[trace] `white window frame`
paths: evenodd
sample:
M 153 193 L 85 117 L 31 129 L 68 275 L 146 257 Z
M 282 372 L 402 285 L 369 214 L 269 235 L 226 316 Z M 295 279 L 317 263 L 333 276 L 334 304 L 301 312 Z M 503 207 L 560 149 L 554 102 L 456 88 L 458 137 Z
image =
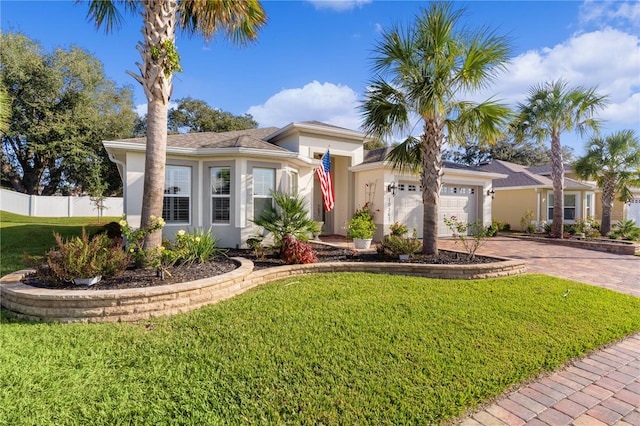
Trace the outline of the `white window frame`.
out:
M 232 202 L 231 197 L 233 181 L 231 167 L 227 166 L 213 166 L 209 168 L 210 178 L 210 215 L 209 219 L 211 224 L 214 226 L 228 225 L 231 223 L 231 219 Z M 214 200 L 224 200 L 224 199 L 228 200 L 228 220 L 216 220 L 214 216 L 216 212 L 214 204 Z M 227 192 L 225 192 L 223 187 L 222 193 L 218 191 L 215 185 L 216 179 L 213 172 L 221 171 L 225 170 L 228 171 L 229 181 Z
M 267 185 L 268 189 L 275 191 L 276 185 L 276 169 L 268 167 L 255 167 L 252 169 L 253 181 L 253 218 L 255 219 L 260 216 L 256 214 L 256 209 L 257 205 L 256 200 L 270 200 L 272 207 L 273 205 L 273 198 L 271 195 L 270 191 L 266 191 L 262 187 L 264 182 L 258 182 L 255 176 L 259 176 L 263 172 L 269 172 L 271 175 L 271 181 Z
M 580 198 L 580 194 L 577 192 L 570 192 L 564 191 L 565 202 L 564 204 L 563 223 L 575 223 L 575 220 L 580 218 L 581 213 L 579 208 Z M 549 222 L 553 220 L 554 197 L 552 191 L 549 191 L 547 195 L 547 218 Z M 573 208 L 574 212 L 573 219 L 566 219 L 566 212 L 568 208 Z M 570 196 L 574 196 L 574 202 L 573 206 L 567 206 L 566 199 Z
M 165 180 L 163 202 L 163 218 L 167 224 L 185 224 L 187 225 L 191 223 L 192 205 L 191 201 L 192 183 L 192 167 L 179 165 L 166 165 L 165 170 Z M 171 206 L 166 206 L 166 204 L 175 204 L 168 200 L 173 198 L 186 198 L 188 207 L 187 220 L 175 220 L 173 214 L 167 214 L 167 209 L 175 212 L 175 208 Z M 185 182 L 174 182 L 172 179 L 180 172 L 186 172 L 187 174 Z M 182 183 L 186 183 L 186 188 L 179 186 Z M 177 188 L 177 192 L 172 192 L 176 188 Z

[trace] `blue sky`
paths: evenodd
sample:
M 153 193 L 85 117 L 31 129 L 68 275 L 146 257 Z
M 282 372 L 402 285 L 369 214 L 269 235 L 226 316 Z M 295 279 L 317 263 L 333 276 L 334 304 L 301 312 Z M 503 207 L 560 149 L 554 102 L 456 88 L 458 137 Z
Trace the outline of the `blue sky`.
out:
M 282 126 L 294 121 L 317 120 L 357 130 L 360 125 L 358 107 L 372 74 L 370 57 L 381 31 L 396 24 L 408 24 L 427 2 L 409 1 L 313 1 L 262 1 L 269 19 L 257 42 L 245 47 L 232 46 L 220 37 L 208 42 L 178 34 L 177 45 L 184 71 L 175 77 L 173 100 L 189 96 L 206 101 L 210 106 L 237 114 L 251 113 L 261 126 Z M 509 69 L 487 92 L 477 95 L 477 99 L 494 96 L 512 105 L 524 100 L 530 86 L 563 77 L 572 85 L 598 86 L 599 92 L 610 96 L 610 104 L 599 116 L 606 121 L 605 133 L 628 128 L 640 132 L 640 3 L 623 1 L 459 1 L 456 5 L 466 8 L 465 22 L 470 27 L 489 26 L 512 38 L 513 54 Z M 69 1 L 20 1 L 2 0 L 0 7 L 2 31 L 19 31 L 38 41 L 48 50 L 76 45 L 92 53 L 104 64 L 105 74 L 120 85 L 130 85 L 134 91 L 136 105 L 144 112 L 146 100 L 141 87 L 125 71 L 137 71 L 135 64 L 140 59 L 135 47 L 140 38 L 141 18 L 127 15 L 124 28 L 108 35 L 86 20 L 87 5 Z M 575 135 L 562 135 L 562 143 L 573 147 L 578 156 L 583 152 L 584 142 Z

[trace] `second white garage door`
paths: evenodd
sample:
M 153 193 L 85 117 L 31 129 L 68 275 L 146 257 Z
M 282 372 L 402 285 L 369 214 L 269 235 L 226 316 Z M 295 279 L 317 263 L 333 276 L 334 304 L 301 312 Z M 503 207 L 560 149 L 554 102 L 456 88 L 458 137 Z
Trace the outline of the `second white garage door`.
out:
M 455 185 L 443 185 L 441 192 L 439 208 L 439 218 L 455 216 L 460 220 L 467 222 L 474 222 L 477 218 L 477 203 L 478 191 L 476 187 Z M 407 225 L 410 230 L 414 228 L 418 230 L 418 236 L 422 237 L 422 225 L 423 211 L 422 196 L 420 186 L 414 183 L 400 182 L 397 186 L 397 191 L 395 199 L 395 220 L 399 222 Z M 451 232 L 445 225 L 443 220 L 439 220 L 438 225 L 438 236 L 450 236 Z

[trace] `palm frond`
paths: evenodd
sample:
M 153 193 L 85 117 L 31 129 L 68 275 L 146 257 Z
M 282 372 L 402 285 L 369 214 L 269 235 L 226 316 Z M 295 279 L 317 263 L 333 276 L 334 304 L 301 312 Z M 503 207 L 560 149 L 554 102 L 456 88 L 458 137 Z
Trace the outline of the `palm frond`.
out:
M 236 44 L 244 44 L 257 38 L 259 29 L 267 22 L 267 16 L 258 0 L 245 0 L 241 1 L 229 0 L 194 0 L 179 2 L 178 21 L 181 28 L 187 35 L 203 35 L 205 39 L 209 39 L 218 32 L 222 32 L 228 40 Z
M 124 10 L 128 13 L 133 13 L 139 10 L 141 3 L 134 0 L 76 0 L 76 3 L 89 3 L 88 11 L 86 16 L 87 20 L 95 22 L 96 28 L 100 28 L 104 26 L 105 32 L 109 33 L 115 30 L 119 30 L 123 26 L 124 18 L 119 9 L 118 4 L 122 5 Z
M 421 167 L 422 161 L 421 140 L 413 136 L 409 136 L 401 143 L 392 148 L 384 159 L 389 162 L 393 169 L 399 170 L 401 172 L 418 173 Z

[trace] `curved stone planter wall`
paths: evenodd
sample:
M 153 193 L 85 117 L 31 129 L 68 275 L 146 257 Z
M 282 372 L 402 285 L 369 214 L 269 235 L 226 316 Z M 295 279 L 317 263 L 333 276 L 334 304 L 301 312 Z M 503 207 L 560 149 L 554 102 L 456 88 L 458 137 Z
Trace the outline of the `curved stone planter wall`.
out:
M 589 240 L 562 239 L 535 237 L 531 237 L 522 235 L 524 236 L 511 236 L 511 237 L 544 243 L 574 247 L 597 251 L 623 255 L 640 255 L 640 244 L 623 241 L 615 241 L 601 239 Z
M 365 272 L 453 279 L 477 279 L 518 275 L 526 272 L 526 261 L 503 259 L 499 262 L 471 265 L 432 265 L 405 263 L 355 262 L 339 262 L 281 266 L 254 271 L 252 262 L 243 258 L 233 258 L 240 265 L 237 269 L 229 273 L 205 279 L 184 283 L 153 287 L 119 290 L 57 290 L 36 288 L 22 284 L 20 279 L 32 270 L 17 271 L 0 279 L 0 306 L 24 319 L 52 322 L 130 322 L 155 317 L 185 312 L 235 296 L 261 284 L 291 276 L 316 273 L 339 272 Z

